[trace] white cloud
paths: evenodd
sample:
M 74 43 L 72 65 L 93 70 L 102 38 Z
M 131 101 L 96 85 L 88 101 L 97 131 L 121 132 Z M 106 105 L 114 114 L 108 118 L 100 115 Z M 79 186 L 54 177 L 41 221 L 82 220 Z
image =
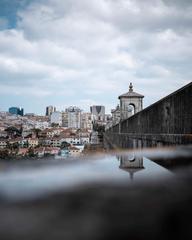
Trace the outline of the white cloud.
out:
M 192 4 L 188 1 L 183 1 L 183 5 L 178 1 L 148 0 L 144 1 L 134 0 L 80 0 L 43 0 L 39 1 L 33 1 L 25 8 L 18 12 L 18 21 L 15 29 L 4 30 L 0 31 L 0 66 L 1 76 L 0 83 L 5 92 L 11 91 L 18 95 L 29 95 L 32 88 L 37 96 L 63 96 L 64 101 L 68 102 L 70 97 L 74 103 L 96 103 L 101 101 L 109 107 L 119 94 L 127 90 L 130 80 L 138 87 L 134 90 L 142 92 L 151 100 L 147 102 L 153 101 L 152 93 L 156 92 L 157 99 L 174 86 L 179 87 L 192 79 L 191 69 L 192 47 L 191 43 L 192 39 L 191 27 L 192 23 Z M 154 89 L 160 89 L 159 93 Z M 0 17 L 0 27 L 2 21 Z

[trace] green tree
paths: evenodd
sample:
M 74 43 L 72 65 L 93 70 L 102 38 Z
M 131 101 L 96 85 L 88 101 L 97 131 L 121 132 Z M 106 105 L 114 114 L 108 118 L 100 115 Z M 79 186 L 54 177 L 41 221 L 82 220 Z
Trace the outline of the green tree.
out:
M 67 142 L 65 141 L 61 143 L 61 149 L 65 149 L 69 147 L 71 145 Z

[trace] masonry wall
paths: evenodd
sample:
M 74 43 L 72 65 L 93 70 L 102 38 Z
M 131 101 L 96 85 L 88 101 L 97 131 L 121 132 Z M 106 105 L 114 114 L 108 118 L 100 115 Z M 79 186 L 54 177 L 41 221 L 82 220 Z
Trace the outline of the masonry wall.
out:
M 113 144 L 119 147 L 146 147 L 160 145 L 184 144 L 188 144 L 192 143 L 192 81 L 191 83 L 182 88 L 157 102 L 138 113 L 111 128 L 105 133 L 105 137 Z

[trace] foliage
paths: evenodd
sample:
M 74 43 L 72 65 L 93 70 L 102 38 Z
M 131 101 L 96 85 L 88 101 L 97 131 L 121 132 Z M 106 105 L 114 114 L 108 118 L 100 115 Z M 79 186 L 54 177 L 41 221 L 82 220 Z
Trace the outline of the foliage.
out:
M 31 157 L 35 157 L 36 156 L 33 148 L 31 146 L 28 150 L 28 156 Z
M 61 149 L 65 149 L 69 147 L 71 145 L 67 142 L 65 141 L 61 143 Z

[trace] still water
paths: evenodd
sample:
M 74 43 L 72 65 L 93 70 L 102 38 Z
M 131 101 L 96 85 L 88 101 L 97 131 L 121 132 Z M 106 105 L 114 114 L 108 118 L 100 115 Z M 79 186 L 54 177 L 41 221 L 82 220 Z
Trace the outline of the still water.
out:
M 101 183 L 105 182 L 110 183 L 116 183 L 133 184 L 139 181 L 148 180 L 152 181 L 164 177 L 173 177 L 174 173 L 140 154 L 136 154 L 132 152 L 126 153 L 117 153 L 98 155 L 77 159 L 63 159 L 59 160 L 53 159 L 30 160 L 11 163 L 0 163 L 0 197 L 10 200 L 16 200 L 29 199 L 43 196 L 61 190 L 63 191 L 88 184 Z

